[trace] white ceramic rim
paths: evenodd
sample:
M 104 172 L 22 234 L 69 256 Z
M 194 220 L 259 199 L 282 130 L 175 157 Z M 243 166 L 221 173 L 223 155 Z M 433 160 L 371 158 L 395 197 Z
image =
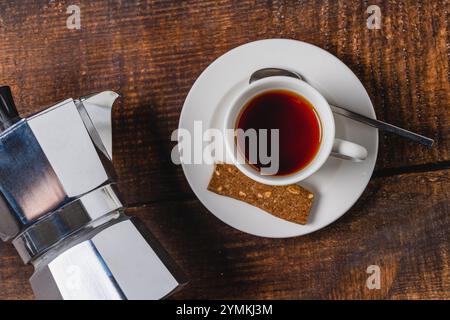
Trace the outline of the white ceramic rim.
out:
M 231 159 L 234 165 L 243 173 L 250 178 L 258 182 L 270 185 L 286 185 L 296 183 L 305 179 L 320 169 L 330 155 L 332 148 L 335 135 L 335 125 L 333 115 L 329 105 L 325 98 L 315 89 L 307 83 L 301 80 L 283 76 L 274 76 L 256 81 L 241 90 L 241 91 L 234 99 L 224 117 L 223 132 L 227 129 L 235 129 L 236 122 L 244 106 L 254 97 L 264 92 L 275 90 L 286 90 L 302 96 L 308 100 L 314 108 L 321 122 L 321 141 L 319 149 L 314 158 L 306 167 L 290 175 L 278 176 L 261 175 L 250 165 L 246 163 L 239 153 L 235 152 L 235 141 L 233 136 L 225 135 L 225 144 L 229 159 Z M 235 157 L 236 153 L 239 157 Z
M 191 128 L 195 120 L 214 121 L 223 95 L 233 90 L 230 83 L 227 91 L 213 85 L 222 81 L 236 83 L 243 80 L 244 74 L 249 77 L 253 71 L 266 67 L 275 67 L 291 69 L 299 72 L 315 85 L 330 102 L 343 105 L 351 110 L 376 119 L 376 114 L 367 92 L 352 70 L 336 57 L 325 50 L 312 44 L 292 39 L 273 38 L 255 41 L 241 45 L 223 54 L 208 65 L 198 77 L 187 95 L 180 114 L 179 129 Z M 279 219 L 251 206 L 229 198 L 219 196 L 207 191 L 206 186 L 213 171 L 213 165 L 193 165 L 181 163 L 182 168 L 188 183 L 199 200 L 210 212 L 227 225 L 243 232 L 262 237 L 275 238 L 286 238 L 307 235 L 326 227 L 344 215 L 359 198 L 367 186 L 374 168 L 378 153 L 378 129 L 373 129 L 369 136 L 358 137 L 359 140 L 366 139 L 370 143 L 369 156 L 362 168 L 356 169 L 358 182 L 350 185 L 348 180 L 336 179 L 344 187 L 336 189 L 331 179 L 325 187 L 334 189 L 325 191 L 325 204 L 321 199 L 318 205 L 313 207 L 313 215 L 317 216 L 312 223 L 304 226 L 298 225 Z M 210 90 L 213 95 L 221 94 L 217 101 L 218 105 L 205 114 L 200 107 L 209 107 L 201 104 L 205 90 Z M 346 95 L 342 95 L 342 86 L 338 85 L 340 91 L 331 91 L 327 88 L 337 81 L 342 82 L 343 77 L 356 95 L 356 100 Z M 312 70 L 320 66 L 327 68 L 327 77 L 319 78 L 312 74 Z M 234 66 L 241 61 L 248 61 L 248 66 L 237 75 Z M 342 196 L 341 189 L 347 191 L 337 207 L 333 200 Z M 338 172 L 345 172 L 346 168 L 337 168 Z M 342 118 L 341 123 L 352 121 Z M 336 72 L 329 76 L 328 70 Z M 353 122 L 352 126 L 363 126 Z M 258 56 L 255 52 L 266 54 Z M 364 127 L 365 132 L 370 130 Z M 340 78 L 335 79 L 334 74 Z M 266 217 L 262 222 L 262 216 Z M 305 182 L 312 179 L 314 175 Z

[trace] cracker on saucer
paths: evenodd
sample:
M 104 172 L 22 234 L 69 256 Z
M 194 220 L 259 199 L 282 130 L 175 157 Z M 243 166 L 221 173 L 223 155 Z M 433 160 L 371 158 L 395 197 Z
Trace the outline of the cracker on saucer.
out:
M 272 186 L 259 183 L 249 178 L 239 171 L 234 165 L 217 163 L 207 189 L 217 194 L 240 200 L 259 208 L 273 215 L 291 222 L 303 225 L 307 223 L 309 213 L 312 206 L 314 197 L 313 193 L 295 184 L 286 186 Z

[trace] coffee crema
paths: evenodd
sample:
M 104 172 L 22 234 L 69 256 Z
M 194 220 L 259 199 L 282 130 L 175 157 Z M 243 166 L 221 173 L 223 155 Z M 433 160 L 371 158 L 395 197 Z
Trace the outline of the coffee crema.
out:
M 254 97 L 246 103 L 238 117 L 235 128 L 244 130 L 255 129 L 259 140 L 259 129 L 279 129 L 279 163 L 277 176 L 293 174 L 305 168 L 315 157 L 320 147 L 322 132 L 320 119 L 312 104 L 306 98 L 292 91 L 279 89 L 266 91 Z M 249 163 L 250 155 L 249 143 L 248 139 L 238 137 L 236 141 L 240 152 L 244 155 L 247 162 L 258 171 L 267 166 L 269 166 L 260 162 L 259 156 L 257 163 Z M 270 131 L 268 131 L 268 152 L 270 155 Z

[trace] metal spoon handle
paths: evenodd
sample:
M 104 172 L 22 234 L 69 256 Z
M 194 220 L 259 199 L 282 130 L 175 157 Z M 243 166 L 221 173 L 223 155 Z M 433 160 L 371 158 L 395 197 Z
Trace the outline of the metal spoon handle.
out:
M 333 112 L 363 123 L 387 132 L 393 133 L 429 147 L 432 147 L 434 140 L 407 130 L 385 122 L 367 117 L 344 108 L 331 105 L 330 106 Z M 271 76 L 286 76 L 296 78 L 300 80 L 306 81 L 299 73 L 281 68 L 264 68 L 256 71 L 249 77 L 249 83 Z
M 385 131 L 404 137 L 429 147 L 433 146 L 433 139 L 426 137 L 396 126 L 379 120 L 373 119 L 351 111 L 334 105 L 329 104 L 331 108 L 334 113 L 339 114 L 346 117 L 366 124 L 379 129 Z

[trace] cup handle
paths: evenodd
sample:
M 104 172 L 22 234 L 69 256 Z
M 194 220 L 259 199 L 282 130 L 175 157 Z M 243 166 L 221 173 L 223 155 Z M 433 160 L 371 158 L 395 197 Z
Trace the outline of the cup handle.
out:
M 357 162 L 362 161 L 366 159 L 368 153 L 366 149 L 358 144 L 344 140 L 336 138 L 333 144 L 331 155 L 335 157 L 347 160 L 351 160 Z

